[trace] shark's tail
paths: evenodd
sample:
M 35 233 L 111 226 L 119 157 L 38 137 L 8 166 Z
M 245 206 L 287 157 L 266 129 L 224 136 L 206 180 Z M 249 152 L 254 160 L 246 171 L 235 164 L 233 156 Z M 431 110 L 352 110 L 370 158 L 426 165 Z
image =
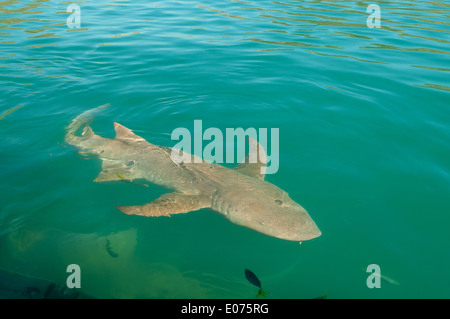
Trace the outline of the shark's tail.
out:
M 92 121 L 94 117 L 99 111 L 104 109 L 111 104 L 108 103 L 95 108 L 84 112 L 75 118 L 66 128 L 67 132 L 65 138 L 65 142 L 71 145 L 77 145 L 81 141 L 87 139 L 89 135 L 93 134 L 92 130 L 89 127 L 89 125 Z M 82 126 L 85 126 L 82 136 L 76 136 L 75 134 Z

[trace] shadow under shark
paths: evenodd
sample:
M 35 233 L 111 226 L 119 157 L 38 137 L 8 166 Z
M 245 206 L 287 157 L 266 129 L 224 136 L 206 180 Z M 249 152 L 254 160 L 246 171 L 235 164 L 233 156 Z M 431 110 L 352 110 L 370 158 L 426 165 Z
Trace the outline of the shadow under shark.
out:
M 264 181 L 265 175 L 261 174 L 261 168 L 266 165 L 261 160 L 256 163 L 250 163 L 249 154 L 243 162 L 232 169 L 206 162 L 177 163 L 171 159 L 172 148 L 154 145 L 134 133 L 129 129 L 115 122 L 114 125 L 117 136 L 113 139 L 104 138 L 94 133 L 89 125 L 95 113 L 109 105 L 104 105 L 83 113 L 74 119 L 67 129 L 65 142 L 76 147 L 81 155 L 97 155 L 102 161 L 102 170 L 94 182 L 142 179 L 175 191 L 163 195 L 150 203 L 138 206 L 118 206 L 117 208 L 125 214 L 151 217 L 168 216 L 208 208 L 219 213 L 234 224 L 246 227 L 266 235 L 286 240 L 301 241 L 309 240 L 320 236 L 321 232 L 305 209 L 290 198 L 286 192 L 271 183 Z M 265 153 L 262 147 L 250 147 L 250 150 L 259 150 L 259 159 L 265 158 Z M 83 127 L 81 137 L 75 134 Z M 255 140 L 249 139 L 249 143 L 259 143 Z

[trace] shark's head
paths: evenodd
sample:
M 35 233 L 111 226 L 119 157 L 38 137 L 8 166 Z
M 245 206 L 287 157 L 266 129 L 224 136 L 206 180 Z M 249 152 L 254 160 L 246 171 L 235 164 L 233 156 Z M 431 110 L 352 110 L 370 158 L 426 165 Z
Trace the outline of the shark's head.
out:
M 312 239 L 320 236 L 321 232 L 305 209 L 300 205 L 291 199 L 286 192 L 271 184 L 266 183 L 265 187 L 260 188 L 249 191 L 244 191 L 237 189 L 223 191 L 219 189 L 214 192 L 212 198 L 212 209 L 221 213 L 232 222 L 270 236 L 286 240 L 297 241 L 303 241 Z

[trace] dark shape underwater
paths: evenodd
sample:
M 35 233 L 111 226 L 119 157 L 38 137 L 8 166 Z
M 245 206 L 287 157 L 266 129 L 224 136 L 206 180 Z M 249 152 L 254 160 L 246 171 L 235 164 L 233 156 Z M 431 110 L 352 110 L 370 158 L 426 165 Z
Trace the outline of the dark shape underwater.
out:
M 35 277 L 7 270 L 0 269 L 0 299 L 93 299 L 94 297 L 82 292 L 78 289 L 69 289 L 66 285 L 62 284 L 59 285 L 45 279 Z
M 262 289 L 261 282 L 255 274 L 251 271 L 247 269 L 245 269 L 245 275 L 247 280 L 252 284 L 260 288 L 258 293 L 256 296 L 256 298 L 261 297 L 259 296 L 266 297 L 267 297 L 267 292 L 266 292 Z
M 108 239 L 106 239 L 106 250 L 111 257 L 116 258 L 119 256 L 117 253 L 112 250 L 110 240 Z

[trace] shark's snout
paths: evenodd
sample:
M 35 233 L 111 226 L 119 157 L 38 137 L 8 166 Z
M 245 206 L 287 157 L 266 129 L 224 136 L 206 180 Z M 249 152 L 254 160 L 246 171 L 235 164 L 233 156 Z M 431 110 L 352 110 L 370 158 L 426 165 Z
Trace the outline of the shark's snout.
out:
M 274 232 L 273 236 L 282 239 L 292 241 L 301 241 L 299 242 L 310 240 L 318 237 L 322 235 L 322 233 L 315 223 L 306 211 L 302 209 L 301 214 L 294 214 L 286 216 L 285 221 L 277 224 L 277 226 L 270 230 Z
M 310 226 L 310 228 L 306 230 L 299 231 L 299 233 L 298 234 L 293 236 L 290 240 L 299 241 L 305 241 L 313 239 L 321 236 L 323 234 L 322 233 L 316 225 L 314 223 L 314 226 Z

